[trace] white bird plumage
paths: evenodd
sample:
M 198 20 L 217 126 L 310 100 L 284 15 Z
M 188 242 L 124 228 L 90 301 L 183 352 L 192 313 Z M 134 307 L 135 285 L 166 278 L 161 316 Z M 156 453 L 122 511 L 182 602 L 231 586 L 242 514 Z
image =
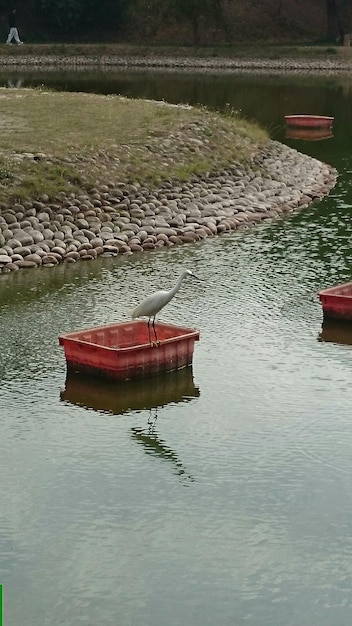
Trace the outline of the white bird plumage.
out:
M 198 278 L 191 270 L 187 270 L 182 273 L 173 287 L 169 291 L 161 290 L 154 293 L 149 296 L 132 310 L 131 315 L 132 319 L 143 317 L 148 317 L 148 335 L 151 344 L 150 331 L 150 322 L 152 322 L 156 343 L 158 343 L 155 327 L 155 318 L 162 308 L 166 306 L 179 290 L 184 279 L 189 276 L 194 278 Z

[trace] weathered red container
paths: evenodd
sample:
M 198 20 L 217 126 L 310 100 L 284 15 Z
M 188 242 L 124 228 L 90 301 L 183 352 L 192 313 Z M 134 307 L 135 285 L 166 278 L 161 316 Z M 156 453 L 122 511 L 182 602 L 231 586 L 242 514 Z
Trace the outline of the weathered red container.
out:
M 342 319 L 348 321 L 352 321 L 352 282 L 331 287 L 321 291 L 318 293 L 323 309 L 324 316 L 332 318 Z
M 127 380 L 180 369 L 192 363 L 195 341 L 199 340 L 199 331 L 159 322 L 156 325 L 159 344 L 151 346 L 148 337 L 147 321 L 136 320 L 127 322 L 92 328 L 60 335 L 59 342 L 64 349 L 68 371 L 97 375 L 117 380 Z
M 323 127 L 326 128 L 331 128 L 334 120 L 334 118 L 329 116 L 316 115 L 302 114 L 296 115 L 286 115 L 285 120 L 287 125 L 293 127 L 319 128 Z

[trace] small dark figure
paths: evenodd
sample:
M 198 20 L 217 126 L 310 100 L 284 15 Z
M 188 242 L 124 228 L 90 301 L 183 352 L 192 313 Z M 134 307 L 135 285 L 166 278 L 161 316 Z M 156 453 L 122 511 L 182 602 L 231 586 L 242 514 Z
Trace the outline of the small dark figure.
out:
M 16 10 L 15 8 L 10 11 L 8 18 L 9 33 L 7 39 L 6 44 L 10 44 L 13 38 L 15 40 L 17 44 L 21 44 L 24 43 L 20 40 L 17 27 L 16 14 Z

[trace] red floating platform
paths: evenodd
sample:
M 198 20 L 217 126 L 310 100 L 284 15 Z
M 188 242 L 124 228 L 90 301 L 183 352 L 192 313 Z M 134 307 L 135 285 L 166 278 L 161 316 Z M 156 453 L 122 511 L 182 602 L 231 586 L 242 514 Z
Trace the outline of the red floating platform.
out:
M 96 375 L 117 380 L 127 380 L 177 370 L 192 364 L 195 341 L 199 340 L 199 331 L 174 325 L 158 322 L 156 326 L 159 343 L 155 345 L 149 345 L 147 322 L 143 320 L 136 320 L 127 322 L 92 328 L 60 335 L 59 342 L 64 349 L 68 371 Z
M 352 321 L 352 282 L 350 282 L 319 291 L 318 295 L 322 304 L 324 317 L 342 319 L 348 321 Z
M 285 118 L 286 124 L 291 127 L 318 128 L 331 128 L 335 117 L 317 115 L 299 114 L 297 115 L 286 115 Z

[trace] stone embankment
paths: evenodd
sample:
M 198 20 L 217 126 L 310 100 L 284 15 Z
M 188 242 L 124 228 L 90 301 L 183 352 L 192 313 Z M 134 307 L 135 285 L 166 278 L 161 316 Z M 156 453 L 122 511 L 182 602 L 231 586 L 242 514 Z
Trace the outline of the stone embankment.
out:
M 87 55 L 69 55 L 65 56 L 52 54 L 48 55 L 43 54 L 37 55 L 4 55 L 0 57 L 0 66 L 11 68 L 20 67 L 23 72 L 27 69 L 39 68 L 47 70 L 62 68 L 74 68 L 75 70 L 91 68 L 109 69 L 114 68 L 134 68 L 172 70 L 194 70 L 199 69 L 203 71 L 210 70 L 232 71 L 289 72 L 332 72 L 336 73 L 337 71 L 348 72 L 352 69 L 352 59 L 349 54 L 326 54 L 316 58 L 303 58 L 280 56 L 276 58 L 260 58 L 189 56 L 154 55 L 149 53 L 144 56 L 122 55 L 113 54 L 93 56 Z
M 0 272 L 12 272 L 22 268 L 51 267 L 63 262 L 73 262 L 123 254 L 140 253 L 147 250 L 197 241 L 280 216 L 305 207 L 329 193 L 336 183 L 337 172 L 328 165 L 277 142 L 272 141 L 254 157 L 249 165 L 235 164 L 224 171 L 193 178 L 187 182 L 166 181 L 163 185 L 155 189 L 112 181 L 81 194 L 58 197 L 54 203 L 46 195 L 40 200 L 11 205 L 0 204 Z

